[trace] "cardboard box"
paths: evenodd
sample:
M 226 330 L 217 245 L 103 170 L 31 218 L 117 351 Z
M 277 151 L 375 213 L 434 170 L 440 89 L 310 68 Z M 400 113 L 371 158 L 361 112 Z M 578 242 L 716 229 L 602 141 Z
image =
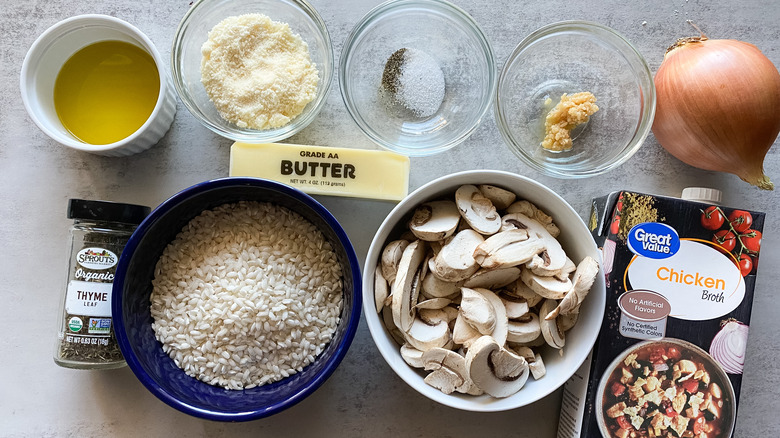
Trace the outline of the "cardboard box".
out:
M 594 200 L 589 226 L 603 252 L 607 289 L 606 311 L 600 334 L 591 356 L 565 386 L 558 432 L 558 438 L 590 437 L 680 437 L 711 438 L 731 436 L 741 387 L 743 365 L 765 214 L 623 190 Z

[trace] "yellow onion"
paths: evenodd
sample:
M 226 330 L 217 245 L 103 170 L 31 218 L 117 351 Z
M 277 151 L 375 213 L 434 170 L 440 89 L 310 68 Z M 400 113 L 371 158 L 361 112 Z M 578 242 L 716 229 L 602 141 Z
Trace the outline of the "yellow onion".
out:
M 699 37 L 681 39 L 668 49 L 655 77 L 657 96 L 656 113 L 652 130 L 659 143 L 671 154 L 685 163 L 701 169 L 733 173 L 745 181 L 762 189 L 771 190 L 775 187 L 763 170 L 763 160 L 780 131 L 780 73 L 768 58 L 754 45 L 736 40 L 710 40 L 703 34 Z

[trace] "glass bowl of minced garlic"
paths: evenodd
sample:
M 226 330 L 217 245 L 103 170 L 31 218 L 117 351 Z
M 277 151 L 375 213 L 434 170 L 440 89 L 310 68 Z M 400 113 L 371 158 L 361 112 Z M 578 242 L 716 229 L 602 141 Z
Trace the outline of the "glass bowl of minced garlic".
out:
M 642 144 L 650 130 L 655 112 L 655 91 L 652 74 L 645 60 L 627 39 L 608 27 L 595 23 L 580 21 L 567 21 L 547 25 L 529 35 L 517 46 L 506 62 L 499 76 L 494 107 L 496 122 L 503 137 L 512 152 L 532 168 L 548 175 L 564 178 L 580 178 L 602 174 L 618 166 L 630 158 Z
M 254 143 L 274 142 L 290 137 L 306 127 L 324 106 L 334 73 L 334 60 L 331 40 L 324 21 L 316 10 L 305 0 L 200 0 L 192 6 L 179 24 L 172 48 L 172 69 L 175 88 L 186 108 L 205 126 L 220 135 L 233 140 Z

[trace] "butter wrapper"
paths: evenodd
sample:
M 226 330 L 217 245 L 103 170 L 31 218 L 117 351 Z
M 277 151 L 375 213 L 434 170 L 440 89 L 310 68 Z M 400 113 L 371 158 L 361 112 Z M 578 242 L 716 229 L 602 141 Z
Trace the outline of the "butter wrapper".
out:
M 364 198 L 393 201 L 401 201 L 408 193 L 410 162 L 408 157 L 390 152 L 358 149 L 273 143 L 261 144 L 252 144 L 236 142 L 231 148 L 229 176 L 257 177 L 268 179 L 286 184 L 313 195 L 326 195 Z

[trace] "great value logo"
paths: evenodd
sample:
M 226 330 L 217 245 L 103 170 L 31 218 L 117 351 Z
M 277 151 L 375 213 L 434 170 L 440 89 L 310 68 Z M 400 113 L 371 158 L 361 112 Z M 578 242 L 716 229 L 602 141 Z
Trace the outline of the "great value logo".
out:
M 118 261 L 117 255 L 111 251 L 106 249 L 93 247 L 83 249 L 77 253 L 76 260 L 78 264 L 85 268 L 95 270 L 107 269 L 116 265 Z
M 679 251 L 680 247 L 680 239 L 678 234 L 675 229 L 665 224 L 652 222 L 648 222 L 634 226 L 630 231 L 628 235 L 627 243 L 630 250 L 637 255 L 653 259 L 662 259 L 671 257 Z

